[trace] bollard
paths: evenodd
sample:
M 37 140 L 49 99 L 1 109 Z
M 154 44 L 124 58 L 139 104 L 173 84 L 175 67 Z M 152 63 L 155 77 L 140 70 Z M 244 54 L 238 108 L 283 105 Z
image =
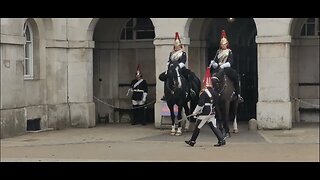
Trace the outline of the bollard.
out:
M 257 129 L 257 120 L 255 119 L 250 119 L 249 122 L 249 130 L 253 130 L 256 131 Z

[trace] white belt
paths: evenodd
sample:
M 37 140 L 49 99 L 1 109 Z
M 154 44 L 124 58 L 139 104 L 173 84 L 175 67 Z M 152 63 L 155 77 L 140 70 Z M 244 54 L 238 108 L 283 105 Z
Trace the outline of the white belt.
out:
M 206 103 L 203 105 L 207 106 L 211 106 L 213 104 L 209 103 Z
M 144 92 L 144 91 L 139 89 L 135 89 L 132 91 L 139 92 Z

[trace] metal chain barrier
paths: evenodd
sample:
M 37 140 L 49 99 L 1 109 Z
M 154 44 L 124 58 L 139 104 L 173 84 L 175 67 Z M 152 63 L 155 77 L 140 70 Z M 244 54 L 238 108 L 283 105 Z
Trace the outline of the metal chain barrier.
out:
M 289 96 L 296 101 L 297 101 L 304 104 L 308 105 L 315 108 L 320 108 L 320 106 L 319 105 L 310 103 L 297 98 L 292 96 Z
M 109 104 L 104 101 L 103 101 L 100 99 L 94 96 L 92 97 L 101 103 L 106 105 L 112 108 L 119 109 L 125 109 L 129 110 L 132 109 L 136 109 L 148 106 L 148 105 L 153 104 L 156 102 L 155 100 L 141 106 L 133 108 L 134 107 L 128 108 L 123 108 L 117 107 L 113 105 Z

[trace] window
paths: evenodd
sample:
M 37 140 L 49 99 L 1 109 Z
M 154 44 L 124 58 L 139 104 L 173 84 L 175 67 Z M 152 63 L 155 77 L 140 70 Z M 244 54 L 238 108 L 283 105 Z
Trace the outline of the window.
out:
M 300 34 L 300 36 L 318 36 L 320 35 L 319 26 L 319 18 L 307 18 L 302 27 Z
M 24 78 L 27 79 L 32 79 L 33 77 L 33 38 L 31 26 L 27 21 L 25 25 L 24 34 L 26 39 L 26 43 L 24 46 Z
M 129 20 L 126 25 L 122 30 L 121 35 L 121 40 L 128 40 L 147 39 L 154 39 L 155 35 L 154 31 L 154 27 L 150 19 L 148 18 L 133 18 Z

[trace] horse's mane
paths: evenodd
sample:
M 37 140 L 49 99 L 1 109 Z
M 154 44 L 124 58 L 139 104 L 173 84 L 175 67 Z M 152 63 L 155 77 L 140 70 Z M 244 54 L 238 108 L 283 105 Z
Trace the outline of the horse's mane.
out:
M 218 72 L 212 76 L 212 81 L 214 89 L 217 93 L 221 95 L 227 93 L 224 91 L 228 91 L 230 90 L 226 88 L 229 88 L 231 85 L 232 87 L 232 91 L 234 91 L 234 87 L 232 83 L 233 83 L 231 79 L 227 76 L 225 72 L 221 69 L 220 72 Z

